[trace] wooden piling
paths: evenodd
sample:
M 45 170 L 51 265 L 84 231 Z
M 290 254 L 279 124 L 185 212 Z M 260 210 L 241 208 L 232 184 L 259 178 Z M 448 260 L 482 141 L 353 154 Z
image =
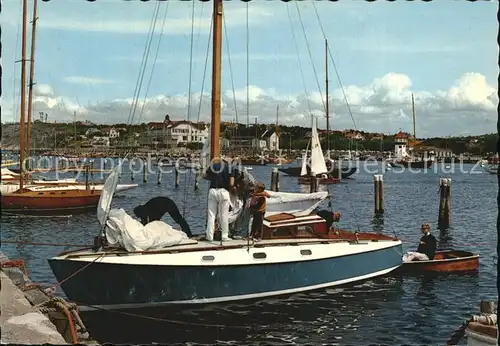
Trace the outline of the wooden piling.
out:
M 134 181 L 134 171 L 132 167 L 130 167 L 131 169 L 130 168 L 131 177 L 131 181 Z
M 143 164 L 143 183 L 147 183 L 147 165 L 145 164 Z
M 271 191 L 278 192 L 279 190 L 279 173 L 278 168 L 273 168 L 272 170 L 271 181 L 271 185 L 270 187 Z
M 445 229 L 450 227 L 451 221 L 451 179 L 447 178 L 440 178 L 440 197 L 439 206 L 438 223 L 438 227 L 441 229 Z
M 175 167 L 174 171 L 175 175 L 175 188 L 178 188 L 180 184 L 180 179 L 178 167 Z
M 383 176 L 381 175 L 375 175 L 373 176 L 374 182 L 374 194 L 375 210 L 375 214 L 383 214 L 384 212 L 384 203 L 383 182 Z
M 199 188 L 199 183 L 201 179 L 201 169 L 200 167 L 196 167 L 195 180 L 195 184 L 194 189 L 196 192 Z
M 310 188 L 310 193 L 313 193 L 318 192 L 319 179 L 314 175 L 313 175 L 309 178 L 311 179 Z
M 161 184 L 161 180 L 162 176 L 161 168 L 159 165 L 157 172 L 157 184 L 159 185 Z
M 85 167 L 85 182 L 86 190 L 90 189 L 89 188 L 89 176 L 90 166 L 87 164 Z

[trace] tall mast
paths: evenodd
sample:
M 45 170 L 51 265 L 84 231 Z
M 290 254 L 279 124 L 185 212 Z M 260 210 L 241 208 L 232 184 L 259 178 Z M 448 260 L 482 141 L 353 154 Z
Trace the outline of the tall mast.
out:
M 211 159 L 220 158 L 220 131 L 221 109 L 221 81 L 222 49 L 222 27 L 223 5 L 222 0 L 214 0 L 213 15 L 213 47 L 212 70 L 212 97 L 211 104 L 212 102 L 211 131 Z
M 329 91 L 328 70 L 328 43 L 326 37 L 325 40 L 325 72 L 326 92 L 326 100 L 325 109 L 326 117 L 327 137 L 327 148 L 328 152 L 330 150 L 329 133 L 330 128 L 329 119 Z
M 278 145 L 275 148 L 275 154 L 278 149 L 279 151 L 279 139 L 280 135 L 279 128 L 278 123 L 279 125 L 279 103 L 277 106 L 276 115 L 276 119 L 275 132 L 277 137 L 278 143 L 277 141 Z
M 35 44 L 36 32 L 37 10 L 37 0 L 33 0 L 33 14 L 32 25 L 30 57 L 30 69 L 28 91 L 28 100 L 27 123 L 26 148 L 25 149 L 29 157 L 31 146 L 31 132 L 32 110 L 32 98 L 34 81 L 35 53 Z
M 413 121 L 413 133 L 414 141 L 416 141 L 416 128 L 415 113 L 414 96 L 412 92 L 412 105 Z
M 21 62 L 20 101 L 21 102 L 20 109 L 20 154 L 20 190 L 22 191 L 24 185 L 23 179 L 24 179 L 23 175 L 24 171 L 23 170 L 25 155 L 25 127 L 26 85 L 26 42 L 27 20 L 27 0 L 23 0 L 22 21 L 22 43 Z

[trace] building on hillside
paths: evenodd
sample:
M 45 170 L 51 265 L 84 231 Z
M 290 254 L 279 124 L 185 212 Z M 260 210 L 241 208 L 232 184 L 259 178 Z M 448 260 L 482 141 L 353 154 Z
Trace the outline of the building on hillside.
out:
M 261 139 L 264 139 L 265 143 L 265 147 L 260 147 L 260 149 L 275 151 L 280 149 L 280 141 L 279 135 L 276 131 L 275 129 L 268 129 L 261 135 Z
M 406 157 L 409 156 L 408 149 L 408 144 L 409 134 L 399 131 L 394 137 L 394 154 L 396 158 L 401 159 Z
M 413 149 L 413 153 L 418 156 L 421 156 L 434 157 L 439 159 L 444 158 L 449 158 L 454 157 L 453 151 L 450 149 L 441 148 L 432 146 L 428 146 L 420 145 L 419 146 L 415 146 Z
M 196 123 L 184 120 L 178 121 L 172 121 L 167 114 L 163 122 L 151 122 L 147 124 L 147 132 L 140 142 L 143 145 L 153 145 L 164 148 L 172 148 L 180 146 L 184 146 L 188 143 L 203 143 L 208 138 L 209 134 L 208 126 L 204 123 Z
M 100 131 L 111 139 L 114 139 L 119 137 L 120 135 L 120 133 L 116 128 L 112 127 L 107 127 L 101 130 L 103 131 Z
M 347 131 L 344 133 L 344 137 L 347 139 L 354 140 L 365 140 L 365 138 L 361 133 L 354 131 Z

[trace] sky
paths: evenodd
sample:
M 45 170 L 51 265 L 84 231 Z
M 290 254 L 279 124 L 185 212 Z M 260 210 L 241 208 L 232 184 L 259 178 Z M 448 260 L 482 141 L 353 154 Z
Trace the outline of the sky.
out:
M 455 0 L 426 2 L 388 1 L 288 2 L 255 0 L 249 3 L 234 1 L 224 1 L 222 96 L 222 121 L 256 122 L 311 126 L 311 114 L 318 116 L 318 126 L 325 129 L 325 37 L 330 50 L 328 71 L 331 129 L 351 129 L 392 134 L 400 130 L 412 132 L 411 97 L 414 93 L 417 137 L 481 134 L 496 132 L 498 93 L 497 1 L 472 2 Z M 100 0 L 90 2 L 79 0 L 38 2 L 35 59 L 34 116 L 47 112 L 49 121 L 66 122 L 76 119 L 103 124 L 161 121 L 167 113 L 173 120 L 210 121 L 211 65 L 211 46 L 207 57 L 211 20 L 212 2 L 171 1 L 161 3 L 140 1 Z M 3 0 L 1 17 L 3 54 L 2 59 L 2 123 L 20 119 L 20 69 L 22 0 Z M 147 49 L 151 22 L 155 27 L 141 84 L 139 77 L 143 55 Z M 32 0 L 28 0 L 27 58 L 30 57 Z

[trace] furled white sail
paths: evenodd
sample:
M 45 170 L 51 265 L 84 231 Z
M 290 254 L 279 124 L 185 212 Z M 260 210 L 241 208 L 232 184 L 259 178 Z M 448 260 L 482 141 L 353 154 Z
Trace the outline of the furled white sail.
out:
M 302 166 L 300 175 L 303 176 L 307 175 L 307 149 L 306 151 L 303 155 L 302 160 Z
M 326 166 L 325 160 L 320 143 L 319 136 L 317 130 L 316 121 L 313 121 L 312 127 L 311 146 L 311 175 L 316 175 L 325 173 L 329 172 Z
M 118 184 L 120 171 L 121 171 L 121 161 L 112 171 L 106 180 L 103 188 L 101 194 L 97 210 L 97 218 L 101 225 L 104 225 L 106 221 L 110 208 L 114 193 Z
M 323 191 L 312 193 L 295 193 L 281 192 L 265 191 L 271 196 L 267 199 L 266 208 L 266 215 L 270 215 L 284 213 L 292 214 L 296 216 L 301 216 L 310 214 L 315 209 L 327 198 L 329 192 Z

